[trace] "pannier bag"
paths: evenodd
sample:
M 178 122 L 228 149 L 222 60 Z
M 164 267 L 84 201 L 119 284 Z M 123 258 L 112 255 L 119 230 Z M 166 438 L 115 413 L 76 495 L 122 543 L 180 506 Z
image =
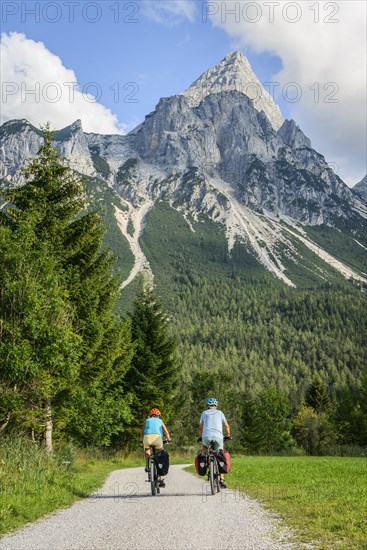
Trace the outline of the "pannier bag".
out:
M 169 468 L 169 455 L 167 451 L 163 450 L 161 450 L 155 454 L 155 460 L 157 468 L 158 475 L 163 476 L 167 475 Z
M 222 474 L 229 473 L 230 471 L 230 456 L 228 451 L 224 450 L 221 450 L 215 454 L 217 459 L 219 472 Z
M 231 460 L 230 459 L 230 455 L 228 451 L 226 450 L 223 451 L 226 459 L 227 471 L 226 473 L 230 473 L 230 464 Z
M 207 455 L 203 453 L 198 453 L 198 454 L 195 458 L 195 466 L 197 474 L 201 476 L 205 476 L 206 475 L 207 467 Z

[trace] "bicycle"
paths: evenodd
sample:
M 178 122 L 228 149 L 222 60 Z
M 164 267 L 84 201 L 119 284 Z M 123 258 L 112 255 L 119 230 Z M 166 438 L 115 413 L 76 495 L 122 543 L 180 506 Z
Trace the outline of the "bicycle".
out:
M 211 439 L 208 443 L 208 453 L 207 457 L 208 467 L 208 479 L 210 483 L 211 493 L 213 496 L 216 492 L 220 492 L 220 475 L 217 456 L 215 449 L 217 443 Z M 231 436 L 224 436 L 224 441 L 232 439 Z M 199 438 L 200 441 L 203 438 Z
M 150 454 L 148 466 L 148 483 L 150 481 L 152 497 L 160 493 L 161 483 L 160 477 L 159 477 L 155 458 L 156 456 L 156 450 L 155 446 L 150 446 Z M 168 439 L 164 439 L 163 442 L 165 444 L 169 443 Z

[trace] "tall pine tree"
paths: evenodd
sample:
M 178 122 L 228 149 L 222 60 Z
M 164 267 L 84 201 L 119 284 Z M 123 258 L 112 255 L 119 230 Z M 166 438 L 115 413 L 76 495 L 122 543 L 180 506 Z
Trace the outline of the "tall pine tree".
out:
M 48 242 L 40 242 L 34 232 L 35 218 L 27 216 L 19 221 L 13 231 L 8 228 L 0 227 L 0 252 L 2 260 L 0 267 L 0 432 L 10 423 L 28 431 L 34 440 L 43 439 L 47 450 L 52 451 L 52 408 L 55 401 L 66 388 L 76 383 L 79 372 L 79 359 L 81 355 L 81 337 L 77 334 L 73 322 L 74 311 L 68 299 L 68 294 L 57 261 L 53 255 Z
M 331 412 L 331 401 L 329 397 L 326 389 L 319 375 L 314 375 L 311 384 L 308 389 L 306 393 L 305 400 L 306 405 L 313 408 L 317 413 L 323 412 L 328 416 Z
M 90 441 L 95 444 L 108 444 L 112 434 L 119 432 L 130 418 L 129 405 L 130 397 L 126 395 L 122 380 L 129 367 L 132 352 L 129 322 L 122 323 L 114 316 L 113 309 L 118 295 L 119 281 L 112 274 L 112 259 L 110 253 L 101 251 L 102 238 L 104 230 L 98 214 L 86 211 L 87 201 L 84 184 L 68 166 L 52 145 L 52 133 L 48 126 L 44 131 L 44 142 L 36 158 L 31 161 L 25 172 L 26 182 L 23 186 L 6 192 L 6 197 L 12 204 L 1 217 L 3 226 L 15 232 L 24 219 L 32 219 L 36 245 L 40 247 L 47 243 L 49 257 L 53 259 L 55 268 L 69 305 L 73 312 L 72 319 L 73 329 L 81 339 L 81 352 L 79 357 L 75 356 L 75 362 L 78 366 L 78 376 L 74 384 L 68 384 L 55 400 L 56 423 L 79 441 Z M 104 428 L 95 428 L 102 416 Z M 103 406 L 103 415 L 99 411 Z
M 165 420 L 169 420 L 172 416 L 175 409 L 174 397 L 178 379 L 179 365 L 177 354 L 177 342 L 171 331 L 168 315 L 150 287 L 146 286 L 137 298 L 134 305 L 134 310 L 131 316 L 132 328 L 132 336 L 135 346 L 135 352 L 131 367 L 126 376 L 126 383 L 132 390 L 134 394 L 133 410 L 136 421 L 135 426 L 140 426 L 152 406 L 161 408 Z
M 265 438 L 260 421 L 260 417 L 257 403 L 251 396 L 244 396 L 242 406 L 240 437 L 240 442 L 248 453 L 259 453 L 264 449 L 265 443 Z

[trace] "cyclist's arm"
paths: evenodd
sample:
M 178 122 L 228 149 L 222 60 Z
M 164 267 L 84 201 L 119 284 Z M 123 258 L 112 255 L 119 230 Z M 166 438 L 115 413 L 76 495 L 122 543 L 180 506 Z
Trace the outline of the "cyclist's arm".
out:
M 223 424 L 226 431 L 226 435 L 230 436 L 230 428 L 228 423 L 226 422 L 224 423 Z
M 162 427 L 165 437 L 169 440 L 171 439 L 168 431 L 163 421 L 162 422 Z
M 144 436 L 145 422 L 144 422 L 141 432 L 140 436 L 141 442 L 143 442 Z
M 199 426 L 198 433 L 198 437 L 202 437 L 203 429 L 203 424 L 200 423 Z

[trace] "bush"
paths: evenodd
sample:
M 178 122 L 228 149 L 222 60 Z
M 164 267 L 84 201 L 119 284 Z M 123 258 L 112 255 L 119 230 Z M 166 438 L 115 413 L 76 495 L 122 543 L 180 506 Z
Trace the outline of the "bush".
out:
M 295 434 L 295 438 L 298 444 L 306 450 L 307 454 L 314 455 L 324 454 L 323 450 L 333 445 L 335 438 L 334 428 L 327 414 L 323 412 L 318 412 L 312 407 L 302 405 L 296 416 L 294 417 L 293 422 Z

